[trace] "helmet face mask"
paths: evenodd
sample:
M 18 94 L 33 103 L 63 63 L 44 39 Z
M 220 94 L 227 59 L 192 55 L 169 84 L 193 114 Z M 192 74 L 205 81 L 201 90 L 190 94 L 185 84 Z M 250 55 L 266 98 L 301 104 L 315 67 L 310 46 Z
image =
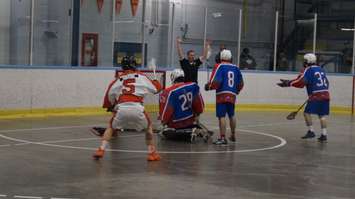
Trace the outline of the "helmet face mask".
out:
M 121 61 L 121 66 L 123 70 L 135 70 L 136 68 L 136 61 L 134 56 L 124 56 Z
M 171 74 L 170 77 L 172 84 L 175 83 L 176 83 L 177 80 L 182 81 L 183 83 L 184 75 L 185 77 L 184 72 L 182 69 L 174 69 Z

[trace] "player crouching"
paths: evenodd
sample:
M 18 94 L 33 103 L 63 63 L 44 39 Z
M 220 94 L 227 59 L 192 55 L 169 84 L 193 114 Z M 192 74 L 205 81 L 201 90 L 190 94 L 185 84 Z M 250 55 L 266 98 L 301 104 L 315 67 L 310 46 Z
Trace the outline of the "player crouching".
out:
M 151 80 L 146 76 L 135 69 L 135 61 L 133 57 L 124 57 L 121 62 L 123 72 L 110 87 L 108 91 L 108 98 L 111 106 L 114 106 L 113 115 L 103 136 L 101 145 L 93 156 L 96 160 L 102 158 L 109 141 L 111 138 L 114 131 L 118 129 L 133 129 L 139 131 L 145 130 L 146 134 L 146 143 L 148 147 L 148 161 L 152 161 L 161 160 L 153 142 L 153 130 L 151 122 L 147 114 L 144 109 L 143 102 L 144 96 L 149 93 L 157 93 L 161 91 L 161 86 L 158 80 Z
M 159 101 L 160 107 L 160 118 L 163 126 L 168 128 L 164 128 L 161 133 L 164 138 L 168 139 L 189 141 L 193 142 L 197 136 L 202 136 L 207 142 L 210 136 L 212 136 L 213 132 L 201 128 L 198 121 L 198 117 L 203 111 L 204 107 L 204 103 L 202 97 L 200 93 L 199 87 L 196 83 L 192 82 L 184 83 L 184 71 L 180 69 L 175 69 L 171 74 L 170 78 L 173 85 L 170 87 L 165 89 L 160 95 Z

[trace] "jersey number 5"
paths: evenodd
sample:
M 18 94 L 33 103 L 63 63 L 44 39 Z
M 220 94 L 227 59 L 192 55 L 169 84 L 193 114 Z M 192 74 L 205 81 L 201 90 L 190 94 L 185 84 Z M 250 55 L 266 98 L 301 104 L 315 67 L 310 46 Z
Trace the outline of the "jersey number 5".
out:
M 189 109 L 192 105 L 192 96 L 193 98 L 192 92 L 188 92 L 188 93 L 183 94 L 179 96 L 179 99 L 182 100 L 181 109 L 183 111 L 185 111 Z
M 123 86 L 122 93 L 125 94 L 133 94 L 135 92 L 135 88 L 134 83 L 135 83 L 135 79 L 127 79 L 123 81 Z

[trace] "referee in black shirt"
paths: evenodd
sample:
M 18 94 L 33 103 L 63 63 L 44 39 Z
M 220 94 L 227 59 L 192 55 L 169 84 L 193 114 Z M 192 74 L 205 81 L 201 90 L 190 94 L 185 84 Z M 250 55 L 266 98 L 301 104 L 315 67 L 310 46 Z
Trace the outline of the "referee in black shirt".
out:
M 194 82 L 198 84 L 198 70 L 202 63 L 206 58 L 209 44 L 210 46 L 210 41 L 207 41 L 204 47 L 203 53 L 204 54 L 196 59 L 195 58 L 195 52 L 196 51 L 192 50 L 187 51 L 187 58 L 184 57 L 184 55 L 183 50 L 181 46 L 182 40 L 178 36 L 177 41 L 177 46 L 180 64 L 181 67 L 184 72 L 185 76 L 185 82 Z

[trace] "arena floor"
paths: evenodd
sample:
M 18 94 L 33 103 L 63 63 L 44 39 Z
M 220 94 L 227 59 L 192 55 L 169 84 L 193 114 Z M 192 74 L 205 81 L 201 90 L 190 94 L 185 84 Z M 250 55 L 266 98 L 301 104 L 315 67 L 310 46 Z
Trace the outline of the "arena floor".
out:
M 89 132 L 90 126 L 106 124 L 107 116 L 65 117 L 57 117 L 34 119 L 0 120 L 0 198 L 76 198 L 85 199 L 122 198 L 201 198 L 205 199 L 256 198 L 355 198 L 355 132 L 353 119 L 346 115 L 334 115 L 330 118 L 328 143 L 320 144 L 315 139 L 306 141 L 299 138 L 306 132 L 301 115 L 294 121 L 284 119 L 287 113 L 271 112 L 240 112 L 238 116 L 238 142 L 225 147 L 206 144 L 201 140 L 194 144 L 156 139 L 163 160 L 157 162 L 147 162 L 143 134 L 135 132 L 125 132 L 118 138 L 112 141 L 110 149 L 101 161 L 93 161 L 92 154 L 101 141 Z M 203 122 L 217 133 L 217 119 L 210 113 L 202 116 Z M 319 133 L 319 125 L 317 121 L 315 127 Z

